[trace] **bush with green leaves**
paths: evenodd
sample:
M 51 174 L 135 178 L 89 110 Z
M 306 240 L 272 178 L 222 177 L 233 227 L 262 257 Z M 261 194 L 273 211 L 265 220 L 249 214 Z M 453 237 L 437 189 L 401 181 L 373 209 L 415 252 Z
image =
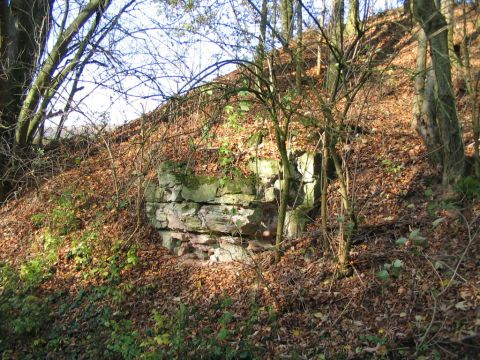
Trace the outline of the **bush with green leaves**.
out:
M 4 351 L 15 347 L 15 342 L 28 335 L 37 334 L 46 323 L 49 318 L 46 301 L 32 292 L 32 284 L 27 281 L 37 281 L 36 277 L 28 278 L 23 280 L 21 274 L 7 264 L 0 262 L 0 354 Z
M 132 326 L 132 322 L 128 320 L 123 320 L 119 321 L 112 320 L 108 321 L 105 321 L 104 325 L 110 332 L 110 337 L 107 341 L 106 348 L 104 355 L 107 357 L 114 357 L 120 356 L 124 359 L 128 360 L 133 359 L 139 359 L 142 353 L 140 334 L 138 330 L 134 330 Z
M 67 259 L 73 259 L 78 268 L 83 268 L 90 264 L 92 260 L 92 249 L 93 243 L 98 239 L 98 233 L 95 231 L 85 231 L 80 238 L 75 238 L 72 242 L 71 247 L 67 255 Z
M 62 194 L 58 200 L 58 205 L 52 210 L 51 219 L 52 223 L 51 226 L 54 231 L 60 235 L 66 235 L 78 229 L 80 222 L 76 215 L 76 209 L 75 202 L 77 195 L 70 191 L 67 191 Z
M 456 185 L 456 187 L 457 191 L 463 194 L 468 200 L 479 199 L 480 199 L 480 179 L 477 178 L 472 176 L 468 176 L 461 179 L 459 181 Z
M 252 313 L 245 322 L 239 321 L 233 313 L 228 310 L 231 304 L 230 298 L 222 298 L 212 309 L 219 313 L 216 329 L 212 327 L 203 327 L 199 325 L 205 320 L 205 316 L 192 307 L 181 304 L 175 314 L 171 318 L 154 309 L 152 313 L 153 327 L 146 331 L 146 337 L 141 344 L 143 351 L 142 358 L 151 359 L 177 359 L 194 358 L 217 359 L 253 359 L 258 351 L 248 340 L 248 336 L 253 332 L 253 325 L 260 321 L 259 306 L 252 307 Z M 236 341 L 240 337 L 240 342 Z

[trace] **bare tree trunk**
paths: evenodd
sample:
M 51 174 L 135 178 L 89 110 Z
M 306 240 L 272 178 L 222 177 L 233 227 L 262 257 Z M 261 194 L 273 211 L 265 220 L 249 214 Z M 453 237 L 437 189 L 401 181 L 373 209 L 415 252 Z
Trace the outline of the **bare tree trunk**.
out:
M 359 0 L 350 0 L 349 3 L 349 10 L 347 22 L 345 29 L 345 32 L 349 35 L 358 35 L 358 34 L 360 30 L 359 7 Z
M 345 212 L 344 218 L 339 225 L 339 245 L 338 254 L 340 274 L 344 275 L 348 274 L 349 256 L 350 251 L 356 231 L 357 231 L 358 225 L 353 205 L 350 201 L 348 187 L 348 180 L 343 171 L 340 161 L 337 156 L 334 148 L 330 148 L 330 154 L 333 161 L 337 176 L 339 181 L 340 189 L 339 189 L 342 201 L 342 206 Z
M 465 7 L 464 10 L 464 16 L 462 49 L 463 56 L 464 74 L 466 82 L 467 92 L 471 103 L 472 121 L 472 125 L 474 141 L 474 171 L 476 177 L 480 178 L 480 139 L 479 141 L 480 133 L 480 105 L 478 95 L 478 80 L 475 79 L 472 68 L 470 59 L 469 40 L 466 31 L 466 20 Z
M 84 24 L 100 9 L 106 9 L 110 4 L 111 0 L 90 0 L 88 4 L 82 9 L 66 30 L 62 33 L 53 46 L 49 56 L 39 70 L 38 74 L 26 95 L 19 114 L 17 120 L 15 135 L 15 147 L 20 150 L 28 145 L 39 124 L 38 119 L 35 115 L 35 110 L 41 101 L 42 96 L 48 97 L 52 86 L 52 77 L 68 50 L 68 45 L 75 35 L 76 36 Z M 73 69 L 77 64 L 80 59 L 74 59 L 71 63 L 64 68 L 59 76 L 62 78 L 63 73 L 67 73 Z M 83 43 L 77 52 L 83 52 L 82 46 L 84 47 L 87 43 Z
M 258 66 L 262 67 L 265 59 L 266 36 L 267 25 L 268 17 L 268 13 L 267 0 L 262 0 L 261 14 L 260 23 L 260 35 L 256 53 L 256 61 Z
M 0 115 L 0 201 L 3 200 L 12 187 L 8 178 L 8 169 L 12 160 L 15 127 L 24 98 L 24 87 L 29 83 L 41 52 L 39 51 L 45 44 L 46 38 L 52 21 L 51 12 L 51 0 L 38 0 L 34 2 L 25 0 L 0 0 Z
M 419 125 L 421 118 L 422 111 L 421 113 L 422 106 L 424 99 L 425 83 L 426 75 L 427 53 L 427 40 L 424 30 L 420 29 L 417 34 L 417 46 L 416 67 L 415 72 L 414 93 L 413 116 L 412 121 L 412 125 L 413 129 L 417 129 Z
M 448 48 L 449 54 L 451 61 L 452 66 L 459 66 L 459 59 L 454 49 L 454 37 L 455 29 L 454 6 L 454 0 L 441 0 L 441 12 L 445 19 L 446 23 L 448 27 Z
M 320 210 L 322 229 L 322 240 L 323 238 L 322 247 L 325 254 L 327 254 L 331 246 L 329 238 L 328 229 L 328 184 L 329 181 L 328 176 L 328 164 L 330 156 L 329 153 L 329 147 L 328 142 L 330 141 L 330 137 L 327 128 L 323 135 L 323 144 L 321 176 L 321 203 Z
M 443 177 L 442 181 L 444 186 L 448 186 L 456 182 L 463 176 L 465 168 L 465 159 L 464 146 L 457 115 L 455 100 L 452 85 L 451 68 L 450 59 L 448 55 L 448 40 L 445 20 L 441 13 L 430 0 L 414 0 L 414 15 L 424 30 L 429 40 L 432 55 L 432 62 L 437 84 L 436 98 L 437 104 L 437 122 L 439 130 L 442 147 L 443 159 Z
M 431 163 L 435 166 L 442 165 L 442 150 L 436 119 L 436 111 L 435 88 L 436 84 L 434 70 L 427 71 L 426 67 L 427 61 L 427 40 L 424 30 L 420 29 L 417 35 L 418 48 L 417 52 L 415 81 L 414 86 L 414 100 L 412 126 L 417 132 L 422 139 L 427 149 L 428 157 Z
M 331 41 L 331 45 L 328 70 L 327 75 L 326 87 L 331 94 L 335 93 L 338 85 L 340 67 L 340 63 L 339 61 L 342 56 L 343 50 L 343 33 L 344 27 L 343 23 L 344 5 L 344 0 L 333 0 L 333 10 L 331 28 L 332 34 Z
M 411 0 L 404 0 L 403 5 L 403 13 L 411 18 Z
M 293 33 L 293 0 L 281 0 L 280 9 L 281 13 L 282 29 L 282 36 L 286 43 L 287 48 L 290 40 L 291 40 Z
M 296 56 L 296 88 L 299 95 L 302 91 L 303 67 L 303 26 L 302 9 L 301 0 L 296 0 L 296 5 L 297 27 L 297 33 Z

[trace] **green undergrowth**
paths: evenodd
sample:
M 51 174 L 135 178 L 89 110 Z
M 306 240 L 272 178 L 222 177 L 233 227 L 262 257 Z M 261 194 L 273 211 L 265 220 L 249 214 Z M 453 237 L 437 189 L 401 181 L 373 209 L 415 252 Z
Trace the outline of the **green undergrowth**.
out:
M 31 256 L 16 267 L 0 262 L 0 359 L 82 358 L 87 359 L 180 359 L 189 358 L 222 359 L 257 359 L 264 350 L 257 348 L 248 340 L 257 324 L 265 322 L 275 329 L 276 318 L 272 310 L 259 307 L 253 303 L 247 317 L 234 314 L 231 299 L 223 298 L 205 313 L 195 307 L 182 304 L 168 310 L 152 308 L 146 325 L 139 325 L 132 316 L 129 299 L 136 297 L 141 299 L 154 296 L 156 289 L 154 284 L 137 287 L 124 275 L 140 265 L 135 244 L 126 248 L 120 240 L 104 255 L 95 255 L 95 244 L 101 241 L 99 229 L 103 224 L 101 214 L 90 224 L 82 224 L 78 214 L 89 205 L 88 196 L 69 189 L 56 199 L 53 208 L 48 212 L 35 214 L 30 218 L 36 230 Z M 55 279 L 60 253 L 84 283 L 74 294 L 61 286 L 57 286 Z

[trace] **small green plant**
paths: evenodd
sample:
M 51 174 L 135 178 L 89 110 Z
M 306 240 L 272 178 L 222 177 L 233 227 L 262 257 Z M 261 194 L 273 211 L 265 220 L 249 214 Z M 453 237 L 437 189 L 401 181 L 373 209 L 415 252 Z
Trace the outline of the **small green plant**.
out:
M 132 322 L 128 320 L 115 321 L 115 320 L 106 321 L 104 325 L 111 333 L 106 345 L 107 350 L 105 355 L 108 356 L 120 355 L 124 359 L 138 359 L 142 354 L 140 333 L 132 328 Z
M 393 174 L 397 174 L 401 172 L 402 166 L 401 164 L 398 164 L 389 159 L 386 159 L 382 160 L 382 163 L 385 167 L 387 172 Z
M 36 257 L 24 263 L 20 267 L 20 277 L 28 287 L 33 287 L 37 286 L 46 278 L 47 274 L 47 261 L 40 257 Z
M 480 197 L 480 179 L 471 176 L 470 176 L 460 179 L 456 186 L 456 190 L 464 195 L 468 200 L 479 199 Z
M 79 221 L 76 216 L 73 208 L 63 206 L 59 206 L 52 210 L 52 228 L 60 235 L 67 235 L 71 232 L 77 230 L 79 225 Z
M 78 268 L 82 268 L 86 266 L 91 263 L 92 259 L 92 251 L 91 247 L 92 245 L 98 237 L 97 231 L 87 231 L 82 234 L 81 238 L 73 240 L 71 249 L 67 254 L 67 259 L 73 259 Z
M 241 120 L 245 114 L 250 110 L 251 104 L 250 100 L 248 98 L 248 92 L 241 91 L 237 94 L 240 100 L 237 106 L 230 105 L 226 105 L 224 109 L 226 116 L 226 125 L 231 128 L 235 130 L 242 130 L 243 128 L 241 124 Z
M 376 273 L 376 277 L 383 282 L 386 282 L 393 277 L 394 278 L 398 278 L 404 268 L 404 264 L 402 260 L 396 259 L 389 263 L 385 263 L 382 268 L 381 270 Z
M 403 246 L 412 244 L 413 245 L 422 248 L 426 248 L 429 246 L 428 241 L 428 239 L 422 235 L 419 229 L 416 229 L 412 230 L 408 237 L 409 238 L 403 237 L 401 237 L 395 241 L 398 246 Z
M 31 216 L 31 220 L 35 227 L 41 228 L 45 226 L 46 225 L 47 215 L 43 213 L 38 213 Z
M 23 335 L 31 333 L 41 328 L 41 327 L 45 322 L 47 318 L 46 304 L 39 298 L 33 295 L 28 295 L 23 298 L 17 298 L 13 308 L 16 310 L 16 315 L 11 324 L 14 333 L 18 335 Z
M 235 156 L 233 152 L 230 147 L 230 142 L 223 140 L 218 150 L 219 158 L 219 164 L 221 168 L 223 175 L 220 180 L 220 186 L 224 186 L 227 180 L 227 178 L 241 175 L 241 171 L 236 167 L 234 165 L 235 160 Z
M 32 288 L 37 286 L 51 275 L 50 272 L 52 266 L 57 262 L 58 250 L 62 243 L 62 239 L 59 237 L 54 235 L 47 230 L 42 237 L 43 252 L 20 265 L 20 269 L 19 273 L 22 280 L 27 288 Z
M 138 265 L 140 260 L 137 254 L 137 249 L 136 245 L 132 245 L 128 251 L 126 257 L 126 263 L 125 268 L 128 269 L 129 269 Z
M 234 162 L 234 158 L 233 153 L 230 149 L 230 144 L 227 140 L 223 140 L 218 150 L 219 156 L 219 165 L 224 169 L 228 167 Z
M 47 304 L 47 299 L 38 297 L 33 294 L 34 286 L 40 282 L 42 277 L 41 264 L 34 264 L 29 262 L 30 267 L 23 274 L 6 264 L 0 262 L 0 351 L 7 349 L 16 347 L 16 342 L 27 336 L 38 333 L 39 331 L 49 318 Z
M 136 246 L 131 246 L 125 254 L 119 242 L 112 247 L 111 254 L 104 259 L 95 267 L 91 269 L 85 275 L 85 277 L 93 277 L 98 276 L 107 281 L 109 285 L 117 285 L 121 283 L 122 277 L 122 270 L 128 270 L 138 265 L 139 261 Z

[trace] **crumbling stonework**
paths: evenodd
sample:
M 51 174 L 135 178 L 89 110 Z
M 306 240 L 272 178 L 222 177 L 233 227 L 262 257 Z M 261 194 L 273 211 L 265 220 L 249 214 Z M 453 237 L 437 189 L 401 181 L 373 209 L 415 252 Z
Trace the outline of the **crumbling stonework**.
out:
M 281 185 L 278 161 L 270 159 L 259 159 L 249 164 L 249 168 L 254 175 L 250 177 L 222 178 L 189 174 L 177 164 L 170 162 L 163 163 L 158 169 L 158 183 L 148 185 L 145 194 L 147 216 L 153 226 L 159 230 L 163 245 L 173 253 L 180 256 L 188 254 L 203 260 L 224 261 L 247 259 L 253 253 L 274 248 L 272 244 L 276 232 L 278 199 Z M 287 213 L 286 236 L 295 237 L 301 234 L 310 219 L 309 215 L 315 210 L 315 201 L 319 198 L 320 184 L 319 178 L 321 158 L 318 154 L 305 153 L 292 159 L 294 169 L 295 179 L 290 196 L 290 208 Z

